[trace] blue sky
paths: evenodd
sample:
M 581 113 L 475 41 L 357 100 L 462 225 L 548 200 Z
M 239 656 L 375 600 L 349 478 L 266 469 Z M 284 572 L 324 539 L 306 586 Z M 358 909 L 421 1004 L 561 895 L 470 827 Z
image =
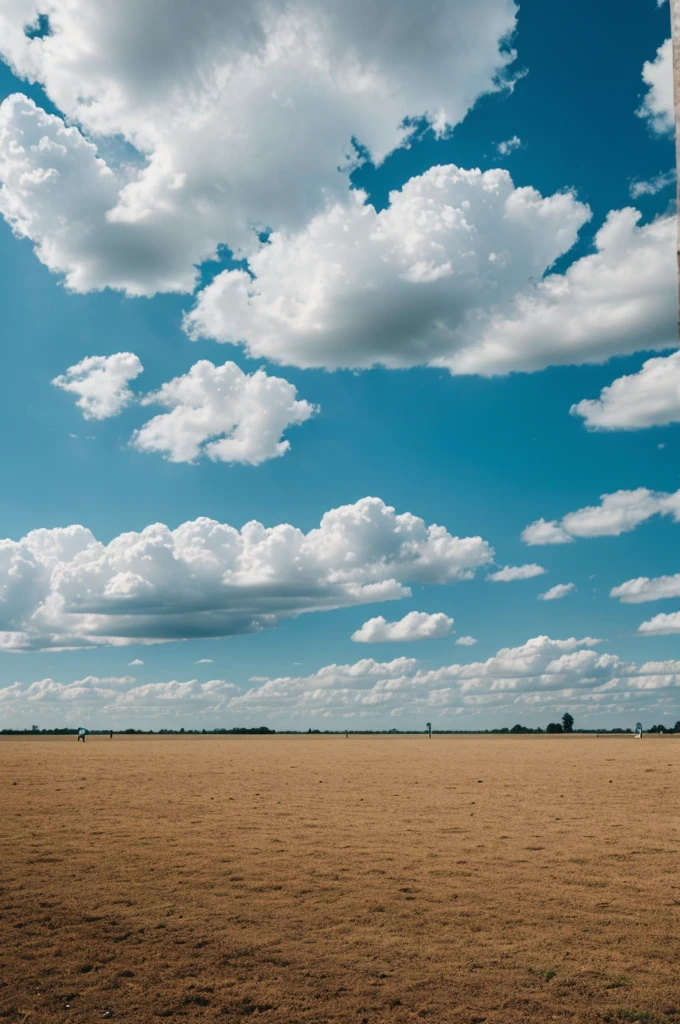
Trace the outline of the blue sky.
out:
M 489 25 L 515 26 L 510 39 L 482 33 L 466 0 L 434 8 L 431 32 L 409 39 L 409 4 L 382 30 L 380 2 L 371 3 L 373 42 L 356 20 L 323 22 L 320 46 L 340 61 L 346 47 L 375 74 L 360 103 L 337 75 L 325 91 L 280 63 L 267 70 L 266 90 L 294 97 L 282 109 L 297 148 L 290 148 L 254 92 L 233 131 L 234 103 L 202 70 L 233 66 L 239 55 L 202 35 L 203 6 L 195 15 L 196 46 L 184 55 L 181 26 L 167 26 L 167 63 L 209 84 L 179 112 L 161 107 L 165 68 L 144 39 L 145 4 L 124 31 L 138 34 L 142 72 L 92 18 L 88 30 L 103 53 L 98 68 L 79 56 L 65 4 L 53 0 L 34 9 L 50 17 L 51 37 L 28 41 L 32 4 L 4 13 L 5 64 L 0 67 L 0 250 L 4 335 L 0 518 L 4 547 L 0 726 L 82 724 L 117 727 L 201 727 L 265 723 L 281 728 L 413 728 L 428 720 L 445 729 L 544 724 L 569 709 L 583 726 L 675 722 L 679 714 L 680 581 L 666 583 L 662 599 L 623 604 L 609 592 L 627 581 L 678 574 L 680 502 L 662 505 L 679 488 L 680 372 L 674 359 L 674 256 L 664 226 L 674 211 L 674 183 L 642 186 L 673 170 L 673 137 L 653 111 L 663 108 L 662 45 L 669 35 L 668 5 L 641 0 L 620 13 L 620 6 L 485 0 Z M 19 544 L 31 531 L 83 526 L 103 545 L 161 522 L 171 530 L 203 516 L 238 529 L 250 521 L 314 531 L 324 514 L 372 497 L 423 521 L 416 560 L 395 546 L 390 513 L 376 512 L 387 533 L 322 537 L 301 604 L 297 563 L 281 567 L 271 550 L 241 568 L 226 616 L 223 568 L 194 585 L 166 552 L 149 575 L 124 539 L 108 555 L 85 539 L 74 553 L 45 554 L 54 538 Z M 98 398 L 112 395 L 109 357 L 133 352 L 143 366 L 112 416 L 85 419 L 71 392 L 51 383 L 88 357 L 105 357 Z M 188 373 L 199 360 L 235 364 L 218 398 L 196 405 L 195 381 L 174 388 L 193 388 L 194 418 L 145 425 L 165 408 L 138 400 Z M 593 296 L 546 299 L 540 281 L 597 255 L 596 235 L 611 212 L 632 206 L 642 215 L 632 236 L 612 231 L 612 271 L 581 263 Z M 617 524 L 568 527 L 560 544 L 526 544 L 521 531 L 537 520 L 555 521 L 621 491 Z M 455 620 L 431 638 L 356 642 L 351 635 L 378 615 L 394 623 L 415 610 L 436 634 L 433 615 Z M 425 222 L 441 195 L 473 228 L 448 244 L 447 260 L 426 281 L 444 229 Z M 229 402 L 240 402 L 230 422 L 244 422 L 246 456 L 210 457 L 205 446 L 225 435 Z M 424 115 L 438 103 L 450 124 L 440 134 L 423 120 L 407 144 L 399 144 L 399 120 Z M 422 548 L 432 523 L 454 538 L 482 538 L 486 548 Z M 355 136 L 369 158 L 349 175 L 337 171 L 336 150 Z M 569 409 L 625 377 L 630 379 L 587 420 Z M 380 242 L 352 217 L 350 188 L 363 190 Z M 486 579 L 502 567 L 536 564 L 547 572 L 505 583 Z M 675 398 L 638 375 L 651 358 L 664 360 L 654 377 L 678 385 Z M 511 178 L 448 176 L 430 188 L 437 165 Z M 197 422 L 206 423 L 195 461 L 180 461 Z M 292 397 L 311 406 L 297 424 L 277 409 Z M 256 370 L 282 382 L 266 398 L 253 390 Z M 523 202 L 523 188 L 536 190 L 506 236 L 509 204 Z M 448 31 L 474 59 L 435 50 Z M 633 529 L 620 525 L 648 502 L 662 502 Z M 244 266 L 262 291 L 243 305 Z M 575 587 L 560 600 L 536 599 L 558 583 Z M 659 88 L 643 81 L 643 64 L 657 60 Z M 350 531 L 364 530 L 365 508 L 356 506 Z M 225 36 L 242 15 L 223 8 Z M 255 228 L 277 234 L 278 243 L 257 242 Z M 545 310 L 537 327 L 523 301 Z M 291 448 L 273 455 L 271 431 Z M 200 259 L 215 243 L 220 259 Z M 497 73 L 515 85 L 494 88 Z M 319 268 L 318 292 L 306 290 Z

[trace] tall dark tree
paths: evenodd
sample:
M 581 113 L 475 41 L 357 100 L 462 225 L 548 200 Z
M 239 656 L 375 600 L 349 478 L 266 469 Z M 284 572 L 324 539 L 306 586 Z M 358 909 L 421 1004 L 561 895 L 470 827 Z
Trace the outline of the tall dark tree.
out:
M 563 728 L 564 732 L 573 732 L 574 718 L 569 713 L 565 713 L 562 717 Z

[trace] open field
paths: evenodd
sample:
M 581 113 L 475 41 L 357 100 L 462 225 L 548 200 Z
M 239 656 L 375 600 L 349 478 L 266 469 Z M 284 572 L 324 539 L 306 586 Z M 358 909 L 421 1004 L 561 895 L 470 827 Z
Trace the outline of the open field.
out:
M 234 737 L 117 737 L 0 739 L 0 1020 L 93 1022 L 105 1016 L 135 1023 L 173 1017 L 191 1021 L 260 1019 L 267 1024 L 303 1022 L 376 1022 L 667 1021 L 680 1020 L 679 740 L 671 738 L 517 737 Z

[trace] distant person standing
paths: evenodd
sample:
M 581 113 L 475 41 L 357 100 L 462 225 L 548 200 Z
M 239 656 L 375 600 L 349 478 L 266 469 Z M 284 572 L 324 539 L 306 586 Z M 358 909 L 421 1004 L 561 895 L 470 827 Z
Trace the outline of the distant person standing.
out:
M 113 732 L 111 729 L 109 735 L 110 739 L 114 738 L 113 737 Z
M 77 739 L 78 743 L 82 738 L 83 743 L 85 742 L 86 736 L 86 729 L 82 728 L 78 728 L 77 735 Z

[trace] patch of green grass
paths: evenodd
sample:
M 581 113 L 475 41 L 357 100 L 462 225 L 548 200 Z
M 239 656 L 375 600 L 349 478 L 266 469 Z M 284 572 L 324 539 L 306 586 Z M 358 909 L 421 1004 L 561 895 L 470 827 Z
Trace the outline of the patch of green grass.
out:
M 637 1011 L 621 1009 L 614 1014 L 607 1014 L 604 1018 L 605 1022 L 614 1022 L 618 1021 L 627 1022 L 631 1024 L 667 1024 L 668 1019 L 666 1016 L 653 1014 L 647 1011 Z
M 529 973 L 534 976 L 542 978 L 546 981 L 550 981 L 554 977 L 556 976 L 557 971 L 554 969 L 542 970 L 538 970 L 533 968 L 529 968 Z

